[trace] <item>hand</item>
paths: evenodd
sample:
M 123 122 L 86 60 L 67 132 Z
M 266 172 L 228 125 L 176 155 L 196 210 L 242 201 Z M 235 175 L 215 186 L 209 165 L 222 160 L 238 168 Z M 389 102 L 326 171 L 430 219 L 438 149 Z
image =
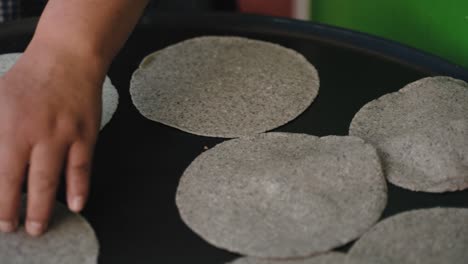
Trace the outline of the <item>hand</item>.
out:
M 0 79 L 0 232 L 13 232 L 17 229 L 21 196 L 22 182 L 27 179 L 28 190 L 27 199 L 26 230 L 31 236 L 39 236 L 46 230 L 50 216 L 54 207 L 56 192 L 62 170 L 66 173 L 67 202 L 71 210 L 78 212 L 83 208 L 87 198 L 92 155 L 100 123 L 101 103 L 101 89 L 104 76 L 102 67 L 93 67 L 94 58 L 86 58 L 67 51 L 40 45 L 36 45 L 29 48 L 12 69 Z

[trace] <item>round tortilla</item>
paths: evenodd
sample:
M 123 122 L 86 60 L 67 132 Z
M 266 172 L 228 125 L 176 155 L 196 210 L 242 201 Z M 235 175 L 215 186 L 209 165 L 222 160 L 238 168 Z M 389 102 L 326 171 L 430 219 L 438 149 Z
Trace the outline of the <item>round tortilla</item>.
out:
M 11 69 L 16 62 L 22 54 L 23 53 L 9 53 L 7 54 L 0 54 L 0 76 L 4 75 L 10 69 Z
M 271 258 L 289 258 L 309 256 L 325 252 L 356 239 L 377 221 L 385 207 L 387 199 L 387 190 L 379 159 L 374 148 L 359 138 L 331 136 L 320 138 L 304 134 L 268 133 L 250 137 L 226 141 L 203 153 L 193 161 L 184 173 L 179 184 L 176 197 L 176 203 L 183 221 L 196 233 L 215 246 L 248 256 Z
M 441 263 L 460 264 L 466 264 L 468 259 L 468 208 L 434 208 L 430 209 L 423 209 L 405 212 L 389 218 L 379 223 L 359 240 L 355 244 L 348 253 L 352 257 L 369 260 L 369 263 L 390 264 L 437 264 Z
M 102 101 L 102 110 L 101 123 L 100 128 L 102 129 L 111 119 L 117 108 L 118 104 L 119 96 L 116 88 L 112 84 L 111 80 L 106 76 L 103 86 Z M 23 53 L 9 53 L 0 55 L 0 76 L 6 73 L 16 62 Z
M 112 83 L 109 77 L 106 76 L 103 86 L 102 101 L 102 108 L 101 123 L 100 128 L 102 129 L 109 123 L 117 109 L 119 100 L 119 95 L 117 90 L 113 84 Z
M 337 252 L 332 252 L 310 258 L 303 259 L 285 260 L 275 260 L 261 259 L 249 257 L 240 258 L 228 264 L 345 264 L 346 254 Z
M 99 252 L 99 243 L 93 230 L 86 220 L 79 215 L 71 212 L 64 206 L 57 203 L 49 229 L 45 234 L 37 238 L 33 238 L 26 234 L 23 226 L 16 233 L 0 233 L 0 262 L 3 264 L 28 264 L 32 263 L 37 264 L 96 264 Z
M 168 47 L 146 57 L 132 76 L 130 91 L 133 102 L 142 115 L 149 119 L 198 135 L 229 138 L 252 135 L 276 128 L 294 119 L 308 108 L 317 95 L 319 88 L 319 78 L 316 69 L 301 54 L 273 43 L 237 37 L 197 37 Z
M 421 79 L 406 86 L 398 92 L 385 95 L 365 105 L 355 116 L 350 127 L 350 135 L 358 136 L 375 145 L 381 155 L 385 173 L 389 181 L 398 186 L 415 191 L 440 192 L 462 190 L 468 188 L 468 83 L 448 77 L 434 77 Z

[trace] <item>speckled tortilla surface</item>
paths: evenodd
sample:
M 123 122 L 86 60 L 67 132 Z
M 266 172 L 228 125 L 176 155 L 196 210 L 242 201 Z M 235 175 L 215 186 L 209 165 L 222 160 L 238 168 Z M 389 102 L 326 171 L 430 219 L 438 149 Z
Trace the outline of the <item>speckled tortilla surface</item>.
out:
M 274 258 L 303 257 L 325 252 L 354 240 L 371 227 L 379 218 L 386 205 L 387 197 L 387 190 L 379 159 L 374 148 L 359 138 L 331 136 L 321 138 L 303 134 L 267 133 L 250 137 L 236 139 L 224 142 L 205 152 L 195 159 L 183 174 L 177 190 L 176 201 L 182 219 L 192 230 L 213 245 L 248 256 Z
M 268 42 L 238 37 L 218 37 L 210 36 L 190 39 L 168 47 L 146 57 L 132 76 L 130 92 L 133 102 L 141 114 L 147 118 L 197 135 L 231 138 L 256 134 L 276 128 L 294 119 L 308 108 L 317 95 L 319 88 L 319 78 L 316 69 L 299 52 Z
M 335 252 L 327 253 L 309 258 L 300 259 L 286 260 L 275 260 L 261 259 L 249 257 L 240 258 L 227 264 L 346 264 L 346 254 L 342 253 Z M 359 264 L 354 262 L 351 264 Z M 363 264 L 365 263 L 360 263 Z
M 7 264 L 97 264 L 99 249 L 98 241 L 93 230 L 84 218 L 77 214 L 71 212 L 64 206 L 57 203 L 48 232 L 37 238 L 33 238 L 26 234 L 23 226 L 15 233 L 0 233 L 0 264 Z
M 432 77 L 422 79 L 409 84 L 397 92 L 385 95 L 365 105 L 355 116 L 350 127 L 350 135 L 358 136 L 375 145 L 382 159 L 384 170 L 389 181 L 401 187 L 415 191 L 436 192 L 441 192 L 461 190 L 468 188 L 468 83 L 448 77 Z
M 117 90 L 112 83 L 109 77 L 106 77 L 103 85 L 102 100 L 102 107 L 101 124 L 100 126 L 102 130 L 111 120 L 113 116 L 117 109 L 119 101 L 119 95 Z
M 349 253 L 351 257 L 366 259 L 372 261 L 369 263 L 390 264 L 438 264 L 442 263 L 459 264 L 466 264 L 468 260 L 468 208 L 433 208 L 429 209 L 420 209 L 406 212 L 390 217 L 379 223 L 354 244 Z

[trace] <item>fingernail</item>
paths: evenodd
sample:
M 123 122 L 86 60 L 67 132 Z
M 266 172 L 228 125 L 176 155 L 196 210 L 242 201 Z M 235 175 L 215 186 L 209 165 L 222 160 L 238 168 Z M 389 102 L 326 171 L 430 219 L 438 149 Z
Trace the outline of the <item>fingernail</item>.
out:
M 0 219 L 0 231 L 2 232 L 9 233 L 15 231 L 17 226 L 18 225 L 13 222 L 9 221 L 1 221 Z
M 83 209 L 84 203 L 84 198 L 81 196 L 77 196 L 72 199 L 70 205 L 70 210 L 74 211 L 75 212 L 79 212 Z
M 46 226 L 43 224 L 39 222 L 31 221 L 27 221 L 26 226 L 26 230 L 30 235 L 35 236 L 39 236 L 45 232 Z

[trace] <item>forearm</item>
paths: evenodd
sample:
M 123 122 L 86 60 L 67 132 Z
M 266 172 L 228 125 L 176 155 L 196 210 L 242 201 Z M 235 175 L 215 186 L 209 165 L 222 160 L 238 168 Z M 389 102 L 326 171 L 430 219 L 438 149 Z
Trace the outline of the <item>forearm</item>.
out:
M 90 66 L 97 71 L 105 71 L 113 58 L 122 46 L 133 28 L 137 22 L 144 8 L 149 0 L 50 0 L 41 17 L 33 39 L 28 49 L 40 52 L 43 50 L 49 50 L 60 53 L 61 52 L 89 60 Z

